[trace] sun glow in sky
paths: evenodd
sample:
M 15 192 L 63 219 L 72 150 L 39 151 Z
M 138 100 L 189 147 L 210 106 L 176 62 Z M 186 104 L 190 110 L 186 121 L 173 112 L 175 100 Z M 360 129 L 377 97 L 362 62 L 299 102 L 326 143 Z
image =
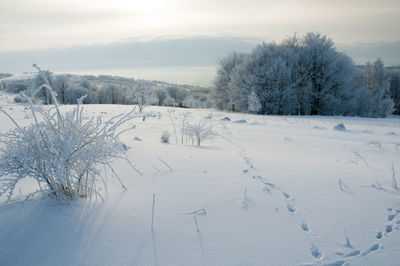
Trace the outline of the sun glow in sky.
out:
M 108 58 L 109 61 L 97 62 L 96 70 L 110 69 L 114 70 L 121 67 L 121 62 L 130 54 L 129 60 L 137 64 L 123 67 L 140 67 L 139 63 L 159 62 L 165 54 L 171 58 L 169 67 L 179 67 L 189 66 L 175 63 L 190 60 L 190 67 L 216 66 L 217 59 L 224 56 L 233 50 L 248 52 L 259 42 L 279 41 L 296 33 L 302 35 L 311 31 L 318 32 L 331 38 L 339 49 L 352 57 L 358 65 L 381 57 L 388 65 L 400 64 L 400 0 L 194 0 L 0 0 L 0 72 L 15 72 L 27 71 L 26 66 L 31 66 L 32 61 L 45 63 L 55 71 L 92 71 L 87 64 L 90 60 L 77 56 L 85 52 L 76 53 L 81 49 L 92 51 L 94 46 L 98 54 L 91 53 L 92 58 Z M 74 57 L 73 68 L 61 67 L 60 62 L 68 64 Z M 130 44 L 137 50 L 125 49 L 126 54 L 121 54 L 121 45 L 128 48 Z M 203 45 L 194 53 L 193 46 L 200 40 Z M 147 44 L 143 51 L 137 49 L 141 42 Z M 151 67 L 160 68 L 161 64 L 155 63 Z M 209 58 L 207 64 L 203 58 Z
M 0 32 L 1 38 L 0 51 L 20 50 L 110 43 L 131 40 L 144 40 L 164 37 L 189 36 L 225 36 L 248 37 L 264 40 L 279 40 L 296 32 L 300 34 L 311 31 L 319 31 L 340 43 L 400 41 L 400 33 L 397 28 L 400 22 L 400 4 L 398 0 L 324 0 L 283 0 L 279 1 L 263 0 L 246 1 L 242 0 L 139 0 L 30 0 L 1 0 L 0 5 Z

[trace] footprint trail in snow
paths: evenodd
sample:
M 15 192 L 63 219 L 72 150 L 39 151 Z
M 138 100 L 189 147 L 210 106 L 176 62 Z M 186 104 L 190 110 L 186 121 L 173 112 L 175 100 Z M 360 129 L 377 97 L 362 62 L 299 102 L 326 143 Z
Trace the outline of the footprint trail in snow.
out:
M 310 251 L 311 256 L 319 260 L 322 256 L 322 253 L 319 248 L 315 243 L 315 239 L 318 238 L 313 234 L 309 234 L 311 231 L 311 229 L 305 221 L 298 216 L 302 216 L 297 210 L 295 206 L 295 198 L 289 193 L 283 189 L 279 186 L 260 175 L 256 174 L 252 175 L 253 172 L 257 172 L 255 164 L 252 161 L 246 154 L 246 150 L 234 141 L 230 140 L 228 141 L 235 145 L 239 150 L 239 154 L 246 166 L 246 168 L 242 170 L 242 173 L 253 178 L 263 184 L 263 190 L 269 193 L 273 190 L 280 192 L 282 196 L 282 201 L 286 207 L 287 213 L 292 216 L 296 217 L 299 223 L 299 227 L 303 232 L 307 234 L 310 239 L 311 246 Z
M 295 198 L 289 193 L 276 184 L 260 175 L 256 174 L 252 175 L 253 172 L 257 172 L 256 166 L 246 154 L 246 150 L 238 144 L 232 140 L 229 141 L 239 149 L 239 154 L 247 167 L 242 171 L 245 175 L 249 176 L 263 184 L 263 190 L 269 193 L 273 190 L 280 192 L 282 195 L 282 199 L 286 207 L 287 213 L 298 218 L 300 225 L 300 229 L 309 236 L 311 245 L 310 249 L 310 253 L 313 258 L 317 260 L 316 263 L 312 263 L 311 265 L 316 264 L 320 265 L 321 263 L 324 265 L 336 266 L 345 265 L 349 259 L 355 258 L 359 256 L 365 256 L 378 250 L 382 246 L 378 243 L 373 243 L 363 252 L 351 246 L 346 246 L 349 250 L 346 252 L 339 251 L 334 254 L 339 257 L 343 258 L 329 263 L 323 258 L 323 254 L 315 243 L 316 235 L 311 233 L 310 235 L 311 229 L 305 221 L 304 219 L 300 219 L 301 213 L 295 208 Z M 376 233 L 376 239 L 381 242 L 385 235 L 392 233 L 396 225 L 399 229 L 400 219 L 400 209 L 387 208 L 390 213 L 387 216 L 387 221 L 391 223 L 385 225 L 384 230 Z M 279 211 L 276 207 L 276 212 L 279 213 Z M 307 265 L 306 263 L 301 265 Z

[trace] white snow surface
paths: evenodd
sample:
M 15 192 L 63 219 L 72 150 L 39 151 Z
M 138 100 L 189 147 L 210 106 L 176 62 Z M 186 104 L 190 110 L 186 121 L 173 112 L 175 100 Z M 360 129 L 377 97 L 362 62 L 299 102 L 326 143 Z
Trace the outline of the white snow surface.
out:
M 172 135 L 169 144 L 161 144 L 160 137 L 165 128 L 173 132 L 166 107 L 146 107 L 145 113 L 155 115 L 134 121 L 137 129 L 121 137 L 128 147 L 128 156 L 144 175 L 140 175 L 121 160 L 113 164 L 127 188 L 126 192 L 107 172 L 108 196 L 105 202 L 82 200 L 60 204 L 43 194 L 25 202 L 18 201 L 0 205 L 0 265 L 250 265 L 400 265 L 400 192 L 392 187 L 392 162 L 396 178 L 400 183 L 400 119 L 395 116 L 383 119 L 375 119 L 340 117 L 264 116 L 222 112 L 208 109 L 175 109 L 175 114 L 191 111 L 191 122 L 210 115 L 225 126 L 217 127 L 221 137 L 204 142 L 200 147 L 176 144 Z M 1 94 L 1 107 L 15 117 L 18 123 L 26 125 L 33 121 L 22 105 L 12 104 L 7 95 Z M 111 105 L 85 105 L 86 114 L 107 117 L 130 110 L 133 106 Z M 17 199 L 35 188 L 36 183 L 26 182 L 17 189 Z M 12 123 L 2 114 L 0 132 L 4 133 L 14 127 Z M 154 224 L 151 232 L 153 194 L 155 194 Z M 338 123 L 344 124 L 346 130 L 333 130 Z M 74 106 L 62 106 L 62 110 L 70 110 Z M 373 188 L 378 182 L 383 189 Z M 233 123 L 243 119 L 247 123 Z M 231 121 L 220 121 L 227 116 Z

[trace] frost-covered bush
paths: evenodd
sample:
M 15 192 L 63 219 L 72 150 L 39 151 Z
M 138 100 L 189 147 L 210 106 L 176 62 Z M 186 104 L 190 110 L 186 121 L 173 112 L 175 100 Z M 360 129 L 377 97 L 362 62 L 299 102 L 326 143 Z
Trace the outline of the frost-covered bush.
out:
M 30 109 L 35 122 L 25 127 L 20 127 L 9 114 L 2 110 L 0 111 L 10 118 L 16 127 L 9 132 L 0 135 L 1 150 L 0 155 L 0 195 L 6 195 L 9 201 L 13 195 L 16 186 L 22 179 L 31 178 L 36 180 L 39 186 L 38 191 L 48 191 L 58 199 L 74 199 L 80 197 L 105 196 L 101 191 L 106 191 L 107 185 L 100 174 L 100 166 L 108 166 L 120 182 L 116 173 L 110 164 L 111 160 L 118 158 L 125 159 L 123 145 L 119 139 L 119 135 L 134 127 L 122 127 L 129 121 L 137 116 L 133 109 L 130 113 L 118 115 L 106 121 L 102 121 L 101 117 L 87 117 L 80 106 L 84 97 L 80 98 L 74 110 L 64 113 L 59 110 L 55 95 L 43 74 L 45 82 L 37 89 L 36 93 L 43 88 L 47 89 L 52 99 L 55 108 L 45 109 L 35 106 L 31 102 Z
M 212 120 L 207 118 L 201 120 L 196 123 L 191 124 L 189 123 L 186 127 L 185 131 L 185 135 L 190 139 L 193 145 L 195 145 L 200 146 L 203 141 L 212 139 L 216 137 L 218 135 L 216 129 L 215 131 L 215 126 Z
M 11 81 L 6 81 L 2 82 L 2 83 L 4 87 L 5 91 L 12 93 L 20 93 L 20 92 L 28 90 L 31 81 L 29 80 L 9 80 Z
M 28 102 L 27 99 L 26 95 L 24 91 L 21 92 L 17 95 L 14 97 L 14 102 L 19 103 L 24 103 Z

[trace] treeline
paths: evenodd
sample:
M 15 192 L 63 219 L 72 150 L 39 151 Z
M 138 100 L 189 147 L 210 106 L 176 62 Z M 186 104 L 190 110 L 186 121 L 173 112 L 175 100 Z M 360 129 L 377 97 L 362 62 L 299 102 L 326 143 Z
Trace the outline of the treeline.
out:
M 220 60 L 213 94 L 216 106 L 218 109 L 261 114 L 286 115 L 342 115 L 349 116 L 382 117 L 393 112 L 399 113 L 400 107 L 400 69 L 386 69 L 380 59 L 361 67 L 357 67 L 349 56 L 337 51 L 332 40 L 317 33 L 309 33 L 302 37 L 292 36 L 279 43 L 263 43 L 259 45 L 251 52 L 247 54 L 235 52 Z
M 45 75 L 53 89 L 57 95 L 57 101 L 62 104 L 76 104 L 77 100 L 84 95 L 87 95 L 83 102 L 87 104 L 127 104 L 152 105 L 195 108 L 209 108 L 213 106 L 212 99 L 209 99 L 210 91 L 206 88 L 184 85 L 179 85 L 156 81 L 138 80 L 119 77 L 102 75 L 98 76 L 59 74 L 56 75 L 48 71 L 44 71 Z M 30 96 L 36 88 L 43 84 L 43 78 L 39 75 L 28 75 L 23 78 L 14 77 L 6 78 L 0 80 L 0 89 L 13 93 L 19 93 L 15 98 L 15 102 L 21 102 L 27 99 L 24 95 Z M 51 98 L 45 90 L 41 90 L 36 96 L 36 99 L 44 104 L 51 104 Z

